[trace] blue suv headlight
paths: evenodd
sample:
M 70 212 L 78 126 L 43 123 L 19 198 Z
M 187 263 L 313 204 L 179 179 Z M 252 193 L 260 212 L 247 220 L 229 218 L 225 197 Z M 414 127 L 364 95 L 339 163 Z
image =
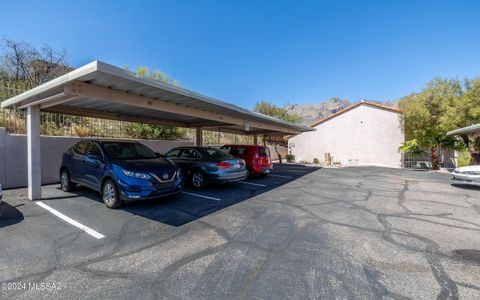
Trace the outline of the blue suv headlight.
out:
M 142 173 L 129 171 L 125 170 L 122 169 L 122 171 L 126 176 L 135 178 L 148 180 L 152 178 L 152 176 L 146 173 Z

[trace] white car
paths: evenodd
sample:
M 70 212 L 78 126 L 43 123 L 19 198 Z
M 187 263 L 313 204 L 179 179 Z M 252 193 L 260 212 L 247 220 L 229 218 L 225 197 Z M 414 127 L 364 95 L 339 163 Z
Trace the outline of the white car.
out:
M 458 184 L 462 184 L 475 185 L 480 186 L 480 165 L 474 165 L 472 166 L 468 166 L 457 168 L 451 173 L 451 178 L 453 183 Z

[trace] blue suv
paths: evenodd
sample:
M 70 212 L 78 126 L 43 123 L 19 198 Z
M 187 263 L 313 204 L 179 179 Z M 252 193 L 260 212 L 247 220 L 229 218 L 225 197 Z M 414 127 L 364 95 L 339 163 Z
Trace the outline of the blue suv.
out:
M 172 162 L 162 157 L 144 145 L 137 142 L 104 140 L 83 140 L 77 143 L 64 153 L 60 170 L 60 179 L 61 189 L 68 192 L 74 190 L 76 184 L 80 184 L 100 192 L 103 201 L 108 208 L 119 208 L 125 201 L 142 200 L 178 194 L 183 191 L 183 180 L 180 169 Z

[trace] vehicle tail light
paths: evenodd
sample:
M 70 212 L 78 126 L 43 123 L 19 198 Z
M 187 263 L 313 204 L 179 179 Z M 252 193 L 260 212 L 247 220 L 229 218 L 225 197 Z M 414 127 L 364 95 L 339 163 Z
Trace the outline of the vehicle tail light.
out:
M 254 164 L 259 165 L 269 165 L 270 163 L 270 157 L 266 156 L 262 157 L 259 157 L 254 159 Z
M 231 164 L 228 162 L 222 161 L 224 162 L 221 162 L 217 163 L 217 167 L 221 169 L 227 169 L 231 168 Z

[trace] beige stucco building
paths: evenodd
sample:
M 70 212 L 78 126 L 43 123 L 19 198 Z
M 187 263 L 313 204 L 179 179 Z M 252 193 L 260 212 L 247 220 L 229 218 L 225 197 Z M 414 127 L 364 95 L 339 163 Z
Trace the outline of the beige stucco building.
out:
M 321 162 L 325 161 L 325 153 L 330 153 L 334 162 L 339 162 L 343 165 L 369 165 L 401 168 L 401 155 L 398 150 L 399 147 L 404 140 L 403 126 L 400 117 L 400 110 L 366 101 L 361 101 L 346 108 L 330 116 L 317 121 L 310 125 L 317 130 L 303 133 L 290 139 L 289 143 L 295 145 L 291 149 L 297 161 L 307 161 L 311 162 L 317 157 Z

